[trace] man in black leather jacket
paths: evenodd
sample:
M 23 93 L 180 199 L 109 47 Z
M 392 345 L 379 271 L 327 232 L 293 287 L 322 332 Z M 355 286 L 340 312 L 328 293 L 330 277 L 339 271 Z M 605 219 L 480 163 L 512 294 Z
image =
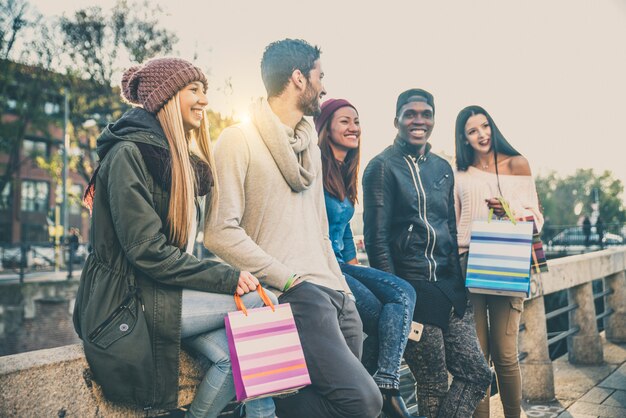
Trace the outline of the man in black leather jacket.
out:
M 454 177 L 449 162 L 430 152 L 428 141 L 433 129 L 435 109 L 433 95 L 421 89 L 410 89 L 398 96 L 394 124 L 398 131 L 395 141 L 368 164 L 363 176 L 365 245 L 371 267 L 395 274 L 410 282 L 418 292 L 414 320 L 425 325 L 421 342 L 409 341 L 405 351 L 405 358 L 416 379 L 419 409 L 420 414 L 430 417 L 470 417 L 491 383 L 491 373 L 483 355 L 476 335 L 472 309 L 467 300 L 459 262 L 454 204 Z M 448 388 L 448 371 L 454 376 L 452 385 Z

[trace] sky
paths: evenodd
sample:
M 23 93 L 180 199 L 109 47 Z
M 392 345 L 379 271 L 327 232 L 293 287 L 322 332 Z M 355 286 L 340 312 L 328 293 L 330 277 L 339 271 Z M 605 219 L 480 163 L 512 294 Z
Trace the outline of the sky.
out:
M 525 1 L 493 0 L 388 1 L 378 2 L 323 0 L 304 2 L 276 0 L 244 1 L 183 0 L 176 2 L 158 0 L 164 12 L 160 22 L 179 37 L 177 52 L 183 59 L 199 54 L 199 65 L 209 70 L 211 109 L 244 118 L 250 101 L 265 94 L 260 75 L 259 63 L 265 46 L 273 41 L 286 38 L 301 38 L 320 46 L 327 98 L 346 98 L 359 110 L 362 129 L 362 167 L 394 140 L 393 121 L 397 94 L 409 88 L 420 87 L 434 93 L 436 109 L 436 125 L 430 140 L 434 151 L 452 156 L 454 152 L 454 122 L 459 111 L 467 105 L 478 104 L 486 109 L 509 142 L 528 159 L 535 174 L 545 174 L 552 169 L 565 176 L 580 168 L 592 168 L 599 172 L 609 169 L 626 184 L 625 144 L 626 84 L 626 0 L 529 0 Z M 107 8 L 115 4 L 113 0 L 84 0 L 68 1 L 30 0 L 32 4 L 44 15 L 69 15 L 78 8 L 98 5 Z M 226 80 L 230 80 L 233 89 L 225 89 Z

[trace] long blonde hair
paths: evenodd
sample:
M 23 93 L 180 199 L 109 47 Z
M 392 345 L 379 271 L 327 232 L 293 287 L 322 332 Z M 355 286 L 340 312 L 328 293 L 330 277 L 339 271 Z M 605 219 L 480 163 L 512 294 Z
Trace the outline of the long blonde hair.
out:
M 190 158 L 192 152 L 209 165 L 213 179 L 213 186 L 205 209 L 207 214 L 215 208 L 218 197 L 218 186 L 214 160 L 211 150 L 209 128 L 206 116 L 201 121 L 200 127 L 185 133 L 179 99 L 179 93 L 176 93 L 163 107 L 156 115 L 166 136 L 171 156 L 171 177 L 170 196 L 167 220 L 167 228 L 170 242 L 181 248 L 186 248 L 189 237 L 190 226 L 195 217 L 195 192 L 198 187 L 195 173 Z

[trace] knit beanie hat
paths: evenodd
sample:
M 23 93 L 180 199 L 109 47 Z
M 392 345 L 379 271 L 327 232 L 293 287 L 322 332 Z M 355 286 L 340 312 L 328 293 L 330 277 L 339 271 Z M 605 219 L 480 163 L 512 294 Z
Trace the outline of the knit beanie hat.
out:
M 196 81 L 202 82 L 204 89 L 208 89 L 208 82 L 202 70 L 186 60 L 178 58 L 156 58 L 148 61 L 143 65 L 131 67 L 124 72 L 121 84 L 122 96 L 128 103 L 141 106 L 148 111 L 155 114 L 180 90 L 190 83 Z
M 425 102 L 431 106 L 433 110 L 433 114 L 434 116 L 435 108 L 434 99 L 432 94 L 422 89 L 415 88 L 404 91 L 400 94 L 397 99 L 396 110 L 396 117 L 398 116 L 401 108 L 406 104 L 416 100 L 410 100 L 414 97 L 419 97 L 423 98 Z
M 351 107 L 358 113 L 357 109 L 349 102 L 344 99 L 327 99 L 321 106 L 321 111 L 319 115 L 314 118 L 315 126 L 317 132 L 319 136 L 319 134 L 324 126 L 325 126 L 336 110 L 346 106 Z

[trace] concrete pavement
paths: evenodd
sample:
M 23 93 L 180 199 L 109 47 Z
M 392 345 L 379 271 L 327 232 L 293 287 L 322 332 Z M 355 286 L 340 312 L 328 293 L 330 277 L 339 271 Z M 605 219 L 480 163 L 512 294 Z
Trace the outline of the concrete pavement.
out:
M 568 362 L 567 354 L 553 362 L 555 380 L 556 400 L 539 404 L 535 403 L 523 402 L 523 408 L 522 418 L 528 417 L 559 418 L 626 418 L 626 344 L 614 344 L 606 341 L 602 334 L 604 353 L 604 363 L 597 366 L 589 366 L 573 365 Z M 504 417 L 499 396 L 491 397 L 491 417 Z

